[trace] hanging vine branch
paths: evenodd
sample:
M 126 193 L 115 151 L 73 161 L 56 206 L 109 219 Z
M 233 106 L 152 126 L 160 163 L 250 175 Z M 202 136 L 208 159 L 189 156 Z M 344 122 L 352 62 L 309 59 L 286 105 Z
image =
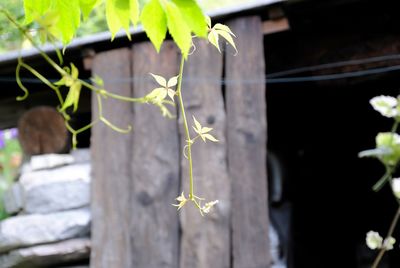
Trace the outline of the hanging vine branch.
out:
M 168 110 L 167 105 L 175 105 L 175 97 L 178 97 L 178 103 L 182 116 L 186 139 L 186 145 L 184 149 L 184 155 L 189 164 L 189 180 L 190 184 L 188 198 L 183 193 L 176 198 L 178 210 L 182 208 L 188 201 L 193 202 L 201 214 L 209 213 L 212 207 L 217 204 L 218 200 L 202 203 L 205 199 L 195 195 L 194 185 L 192 151 L 192 145 L 199 140 L 217 142 L 219 141 L 211 134 L 212 128 L 202 126 L 193 115 L 194 123 L 193 129 L 195 133 L 194 137 L 191 136 L 182 95 L 182 83 L 185 62 L 191 54 L 190 50 L 193 45 L 192 38 L 205 38 L 220 51 L 219 41 L 221 37 L 237 51 L 233 39 L 234 35 L 226 25 L 218 24 L 212 27 L 210 18 L 205 16 L 202 11 L 194 0 L 150 0 L 143 8 L 141 13 L 137 0 L 120 0 L 118 6 L 115 0 L 106 0 L 106 15 L 109 28 L 113 39 L 117 31 L 123 28 L 130 39 L 129 27 L 131 22 L 135 24 L 141 22 L 148 36 L 154 45 L 156 50 L 159 51 L 168 31 L 181 51 L 182 55 L 178 74 L 167 81 L 163 76 L 150 73 L 159 86 L 141 98 L 133 98 L 119 95 L 108 91 L 100 77 L 96 76 L 92 78 L 93 85 L 80 78 L 78 68 L 71 62 L 69 66 L 63 65 L 64 61 L 61 52 L 56 48 L 59 64 L 47 55 L 34 40 L 25 26 L 19 24 L 6 10 L 0 6 L 0 11 L 25 37 L 39 53 L 42 57 L 60 76 L 59 81 L 52 83 L 42 74 L 19 58 L 16 70 L 16 81 L 24 94 L 16 99 L 23 100 L 29 96 L 29 89 L 21 82 L 21 70 L 25 69 L 54 91 L 59 101 L 58 110 L 63 117 L 67 128 L 72 135 L 72 144 L 75 149 L 77 145 L 77 135 L 89 129 L 99 123 L 103 123 L 115 131 L 122 133 L 128 133 L 132 129 L 131 125 L 124 128 L 116 126 L 104 116 L 102 106 L 103 99 L 110 98 L 122 101 L 140 103 L 149 103 L 158 107 L 163 116 L 173 118 L 172 113 Z M 25 0 L 24 4 L 26 25 L 35 21 L 39 25 L 41 40 L 61 40 L 65 50 L 67 45 L 73 38 L 82 18 L 86 19 L 94 7 L 102 1 L 96 0 L 83 1 L 43 0 L 37 1 Z M 71 118 L 70 113 L 77 112 L 81 90 L 90 90 L 95 94 L 98 108 L 98 117 L 85 126 L 79 129 L 73 129 L 69 122 Z M 67 88 L 68 92 L 65 99 L 61 93 L 62 88 Z M 177 87 L 176 91 L 172 88 Z

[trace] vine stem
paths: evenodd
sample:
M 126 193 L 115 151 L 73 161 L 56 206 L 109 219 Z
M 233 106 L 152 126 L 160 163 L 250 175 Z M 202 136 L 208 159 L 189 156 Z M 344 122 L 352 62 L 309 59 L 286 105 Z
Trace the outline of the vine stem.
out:
M 395 122 L 392 127 L 391 132 L 394 133 L 396 132 L 399 125 L 399 122 L 396 118 Z
M 182 94 L 182 79 L 185 59 L 182 55 L 181 59 L 179 73 L 177 89 L 177 94 L 179 98 L 179 103 L 184 125 L 186 138 L 187 146 L 186 144 L 187 150 L 187 157 L 189 164 L 189 179 L 190 187 L 189 198 L 190 200 L 194 200 L 194 196 L 193 175 L 193 165 L 192 160 L 191 147 L 193 143 L 193 141 L 190 136 L 189 128 L 186 115 L 183 99 Z
M 385 240 L 390 239 L 388 238 L 392 237 L 394 231 L 400 217 L 400 205 L 395 215 L 390 226 L 388 233 Z M 377 268 L 381 260 L 384 255 L 386 250 L 385 245 L 383 245 L 373 263 L 371 267 L 372 268 Z

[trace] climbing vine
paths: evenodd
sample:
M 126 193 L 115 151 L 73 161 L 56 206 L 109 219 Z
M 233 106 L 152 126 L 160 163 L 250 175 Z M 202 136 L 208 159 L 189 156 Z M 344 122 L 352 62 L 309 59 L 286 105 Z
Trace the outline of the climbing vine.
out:
M 103 113 L 102 103 L 108 98 L 129 102 L 142 103 L 147 103 L 157 106 L 164 117 L 173 117 L 167 106 L 175 106 L 177 101 L 182 115 L 185 132 L 186 145 L 183 154 L 189 165 L 189 193 L 186 197 L 183 191 L 176 199 L 179 204 L 174 204 L 179 210 L 188 202 L 193 202 L 199 210 L 202 215 L 209 212 L 218 200 L 206 202 L 204 198 L 195 195 L 194 186 L 192 151 L 192 145 L 199 140 L 217 142 L 219 141 L 211 134 L 212 128 L 202 126 L 193 115 L 194 123 L 193 130 L 195 135 L 191 134 L 183 99 L 182 81 L 184 73 L 184 64 L 188 59 L 194 38 L 205 38 L 221 52 L 219 43 L 221 38 L 236 49 L 231 30 L 225 25 L 218 23 L 212 26 L 210 17 L 205 16 L 195 0 L 151 0 L 145 3 L 137 0 L 105 0 L 107 23 L 113 40 L 120 28 L 125 30 L 127 36 L 130 40 L 130 26 L 140 23 L 157 51 L 159 51 L 168 31 L 182 54 L 179 72 L 176 76 L 167 79 L 159 74 L 150 74 L 159 85 L 143 97 L 135 98 L 114 94 L 106 89 L 102 79 L 97 76 L 92 77 L 92 84 L 79 77 L 79 69 L 72 63 L 64 64 L 63 53 L 73 38 L 82 20 L 87 19 L 91 11 L 104 1 L 96 0 L 24 0 L 25 22 L 21 25 L 5 8 L 0 6 L 0 13 L 7 17 L 11 24 L 19 30 L 50 66 L 61 76 L 57 82 L 52 82 L 19 57 L 16 69 L 16 81 L 24 94 L 16 99 L 21 101 L 29 97 L 29 90 L 22 82 L 20 75 L 22 69 L 27 70 L 42 82 L 56 94 L 59 102 L 58 110 L 64 118 L 66 126 L 72 135 L 72 147 L 77 147 L 77 135 L 89 129 L 96 124 L 102 123 L 120 133 L 127 133 L 132 130 L 131 126 L 122 127 L 114 125 Z M 87 125 L 79 129 L 75 129 L 70 125 L 71 116 L 78 108 L 81 91 L 86 89 L 92 91 L 96 96 L 98 111 L 97 117 Z M 33 37 L 29 28 L 33 23 L 36 28 L 42 42 L 50 42 L 54 44 L 60 39 L 63 48 L 61 52 L 55 44 L 58 62 L 49 57 L 40 47 Z M 62 88 L 67 88 L 68 92 L 65 99 L 61 93 Z

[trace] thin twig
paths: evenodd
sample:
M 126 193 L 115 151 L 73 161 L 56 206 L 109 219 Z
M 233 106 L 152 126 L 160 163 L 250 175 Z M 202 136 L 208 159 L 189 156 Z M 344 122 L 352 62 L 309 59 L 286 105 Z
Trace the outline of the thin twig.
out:
M 392 236 L 396 226 L 400 217 L 400 205 L 392 221 L 387 235 L 385 241 L 388 241 Z M 386 251 L 386 247 L 383 244 L 374 262 L 371 267 L 372 268 L 377 268 L 380 262 Z

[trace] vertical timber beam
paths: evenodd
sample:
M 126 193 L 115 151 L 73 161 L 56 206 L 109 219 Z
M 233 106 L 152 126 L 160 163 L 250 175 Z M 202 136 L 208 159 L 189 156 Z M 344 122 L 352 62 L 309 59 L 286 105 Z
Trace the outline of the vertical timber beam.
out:
M 131 188 L 132 196 L 132 203 L 131 210 L 126 212 L 131 215 L 131 234 L 133 267 L 154 267 L 175 268 L 179 267 L 179 217 L 175 207 L 171 206 L 179 191 L 179 145 L 178 128 L 176 119 L 169 119 L 162 116 L 159 108 L 149 104 L 134 104 L 133 108 L 134 118 L 133 145 L 132 182 Z M 172 42 L 164 42 L 158 55 L 150 41 L 132 45 L 132 50 L 134 86 L 134 97 L 141 97 L 149 93 L 153 89 L 159 86 L 149 74 L 150 72 L 163 76 L 167 79 L 178 74 L 178 50 Z M 176 107 L 168 106 L 173 115 L 177 114 Z
M 181 254 L 180 267 L 206 268 L 228 268 L 230 263 L 230 183 L 227 172 L 225 127 L 226 125 L 224 103 L 220 81 L 222 77 L 222 70 L 223 58 L 216 48 L 204 41 L 195 40 L 196 51 L 190 57 L 185 67 L 182 92 L 185 104 L 189 125 L 193 125 L 192 114 L 204 126 L 213 128 L 212 134 L 219 139 L 218 143 L 208 142 L 204 144 L 202 140 L 198 139 L 192 148 L 192 154 L 194 165 L 194 180 L 195 194 L 205 198 L 210 202 L 218 198 L 219 202 L 210 214 L 202 217 L 197 208 L 190 203 L 181 210 L 180 217 L 182 224 Z M 189 192 L 188 161 L 182 157 L 182 182 L 186 197 Z M 187 143 L 183 126 L 182 118 L 180 118 L 181 151 Z M 192 137 L 196 134 L 192 130 Z
M 266 89 L 264 81 L 265 73 L 264 53 L 262 23 L 258 16 L 235 19 L 228 24 L 231 29 L 238 37 L 235 41 L 239 52 L 235 57 L 232 51 L 226 52 L 226 81 L 227 114 L 228 160 L 229 172 L 232 183 L 232 232 L 233 268 L 253 268 L 270 267 L 269 241 L 268 228 L 269 222 L 268 209 L 266 163 Z
M 92 211 L 92 242 L 91 267 L 98 268 L 123 267 L 131 267 L 131 248 L 129 238 L 130 185 L 131 161 L 131 134 L 126 135 L 116 132 L 102 123 L 98 123 L 92 129 L 92 168 L 93 172 L 91 205 Z M 130 77 L 130 50 L 125 48 L 97 54 L 94 59 L 93 66 L 93 73 L 103 78 L 106 88 L 113 93 L 131 97 L 131 83 L 115 83 L 115 79 Z M 123 128 L 131 124 L 132 108 L 131 103 L 123 102 L 108 98 L 103 101 L 103 115 L 116 125 Z M 93 93 L 92 109 L 93 119 L 98 115 L 97 98 Z

